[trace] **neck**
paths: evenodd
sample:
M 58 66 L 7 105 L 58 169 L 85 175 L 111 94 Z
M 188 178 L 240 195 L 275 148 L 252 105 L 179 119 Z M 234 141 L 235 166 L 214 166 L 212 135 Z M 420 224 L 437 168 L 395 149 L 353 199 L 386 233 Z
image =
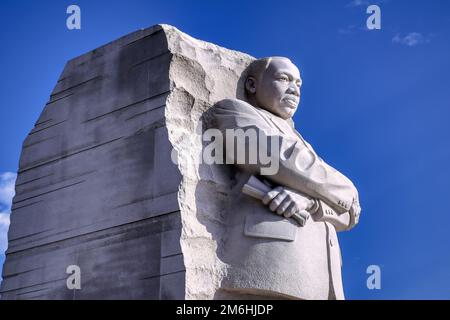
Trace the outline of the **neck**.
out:
M 259 107 L 257 102 L 254 96 L 252 95 L 253 96 L 248 96 L 247 94 L 246 99 L 246 101 L 250 104 L 255 107 Z

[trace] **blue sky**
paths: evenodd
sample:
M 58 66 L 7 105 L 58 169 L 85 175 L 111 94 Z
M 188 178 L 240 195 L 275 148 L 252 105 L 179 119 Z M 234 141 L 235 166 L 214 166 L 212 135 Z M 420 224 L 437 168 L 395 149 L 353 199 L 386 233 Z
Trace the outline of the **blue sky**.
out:
M 259 57 L 277 55 L 290 57 L 301 69 L 303 81 L 302 104 L 294 119 L 297 127 L 321 156 L 352 179 L 359 189 L 363 211 L 359 227 L 340 236 L 344 263 L 344 287 L 348 299 L 450 299 L 450 255 L 448 231 L 450 217 L 445 201 L 450 195 L 450 127 L 448 123 L 450 116 L 450 2 L 446 0 L 401 0 L 367 1 L 362 0 L 258 1 L 138 1 L 30 1 L 18 0 L 0 2 L 0 169 L 0 251 L 6 230 L 11 194 L 11 184 L 17 171 L 21 145 L 28 132 L 32 129 L 62 70 L 66 61 L 137 29 L 160 23 L 172 24 L 192 36 Z M 80 5 L 82 14 L 82 30 L 69 32 L 66 27 L 66 8 L 71 4 Z M 366 27 L 366 9 L 369 4 L 379 4 L 382 15 L 382 30 L 368 31 Z M 370 265 L 380 265 L 382 290 L 368 290 L 366 268 Z

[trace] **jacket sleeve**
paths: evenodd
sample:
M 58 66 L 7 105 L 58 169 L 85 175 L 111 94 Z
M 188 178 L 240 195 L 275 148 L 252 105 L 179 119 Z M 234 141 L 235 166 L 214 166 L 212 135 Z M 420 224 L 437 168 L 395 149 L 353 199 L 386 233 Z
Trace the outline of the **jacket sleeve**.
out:
M 325 202 L 339 214 L 348 212 L 357 198 L 357 192 L 352 182 L 343 175 L 323 161 L 300 140 L 284 134 L 269 124 L 257 111 L 254 107 L 243 101 L 235 99 L 227 99 L 219 102 L 211 109 L 215 127 L 221 131 L 224 138 L 226 159 L 228 164 L 233 164 L 242 170 L 252 174 L 261 175 L 277 184 L 288 187 Z M 249 130 L 257 133 L 258 141 L 257 146 L 251 146 L 247 138 L 244 143 L 245 159 L 250 159 L 251 153 L 258 152 L 257 161 L 253 163 L 249 161 L 245 162 L 239 161 L 235 146 L 229 148 L 230 138 L 230 128 L 231 132 L 241 128 L 245 133 Z M 267 165 L 262 162 L 259 155 L 269 155 L 272 162 L 277 161 L 278 170 L 269 175 L 264 175 L 263 170 Z

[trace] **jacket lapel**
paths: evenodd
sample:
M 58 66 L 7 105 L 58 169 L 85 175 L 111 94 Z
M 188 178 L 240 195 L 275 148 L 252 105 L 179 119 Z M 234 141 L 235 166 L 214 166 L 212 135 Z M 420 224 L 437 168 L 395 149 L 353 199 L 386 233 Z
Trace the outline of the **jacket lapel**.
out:
M 282 119 L 261 108 L 259 108 L 255 107 L 259 114 L 273 127 L 275 127 L 282 133 L 289 136 L 293 136 L 295 135 L 311 152 L 317 156 L 317 155 L 310 145 L 304 139 L 298 131 L 285 120 Z

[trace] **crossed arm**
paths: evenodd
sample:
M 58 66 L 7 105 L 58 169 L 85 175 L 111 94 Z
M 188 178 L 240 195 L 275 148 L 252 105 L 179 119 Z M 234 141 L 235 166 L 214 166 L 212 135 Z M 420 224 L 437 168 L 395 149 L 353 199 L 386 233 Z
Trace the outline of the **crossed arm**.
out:
M 323 201 L 315 199 L 280 186 L 273 189 L 266 194 L 262 201 L 273 212 L 284 217 L 289 218 L 298 212 L 304 211 L 313 216 L 314 221 L 325 221 L 331 223 L 337 231 L 343 231 L 348 230 L 356 224 L 352 222 L 350 212 L 346 212 L 338 215 L 334 210 Z
M 266 142 L 275 139 L 279 142 L 278 159 L 280 169 L 270 176 L 263 177 L 285 189 L 274 189 L 274 192 L 268 194 L 264 201 L 278 211 L 286 212 L 289 207 L 285 200 L 287 196 L 287 190 L 291 190 L 290 198 L 295 196 L 291 192 L 305 195 L 316 201 L 302 201 L 307 204 L 306 209 L 315 209 L 323 215 L 327 212 L 332 212 L 337 216 L 344 218 L 348 214 L 348 226 L 337 226 L 337 230 L 350 228 L 356 224 L 359 214 L 358 193 L 351 181 L 320 159 L 303 144 L 301 140 L 286 135 L 278 131 L 275 132 L 273 127 L 261 117 L 253 106 L 241 100 L 223 100 L 214 106 L 212 110 L 216 123 L 216 127 L 224 133 L 224 140 L 227 136 L 224 131 L 228 129 L 256 130 L 260 139 L 267 139 Z M 257 163 L 241 163 L 237 161 L 235 152 L 225 149 L 227 160 L 242 170 L 258 176 L 264 166 L 259 161 L 259 157 Z M 270 143 L 258 143 L 257 150 L 258 154 L 271 154 Z M 245 153 L 253 149 L 249 146 L 245 146 Z M 247 154 L 245 159 L 250 159 Z M 278 210 L 282 203 L 283 207 Z M 273 202 L 276 198 L 280 199 Z

